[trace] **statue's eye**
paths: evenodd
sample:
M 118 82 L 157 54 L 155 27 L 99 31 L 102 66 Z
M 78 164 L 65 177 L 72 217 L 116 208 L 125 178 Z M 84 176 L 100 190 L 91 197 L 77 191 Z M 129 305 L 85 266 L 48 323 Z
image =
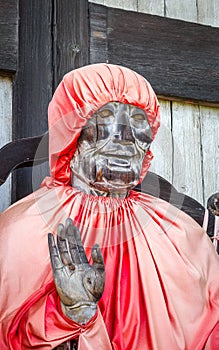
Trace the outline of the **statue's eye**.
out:
M 113 114 L 113 112 L 112 111 L 107 109 L 104 109 L 100 111 L 97 113 L 98 116 L 102 118 L 106 118 L 112 116 Z
M 130 117 L 136 122 L 140 122 L 145 121 L 145 116 L 144 115 L 139 113 L 140 114 L 135 114 Z
M 103 110 L 97 112 L 97 124 L 100 125 L 106 125 L 108 126 L 113 123 L 113 112 L 111 110 L 107 109 L 103 109 Z
M 140 113 L 136 113 L 136 114 L 131 115 L 130 122 L 131 126 L 138 129 L 140 128 L 141 129 L 146 127 L 147 123 L 146 116 L 144 114 Z

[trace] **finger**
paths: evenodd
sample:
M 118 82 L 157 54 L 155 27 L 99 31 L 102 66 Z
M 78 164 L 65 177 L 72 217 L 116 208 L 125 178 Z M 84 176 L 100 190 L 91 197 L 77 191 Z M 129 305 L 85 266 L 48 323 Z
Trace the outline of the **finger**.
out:
M 93 261 L 93 265 L 98 265 L 100 269 L 101 268 L 104 268 L 104 262 L 103 257 L 98 244 L 95 244 L 92 248 L 92 253 L 91 253 Z
M 64 226 L 61 224 L 58 225 L 57 236 L 57 244 L 60 256 L 61 256 L 62 261 L 64 265 L 73 265 L 72 261 L 68 248 L 66 239 L 65 230 Z
M 81 239 L 79 231 L 77 227 L 75 226 L 74 225 L 72 220 L 71 219 L 67 219 L 66 221 L 67 231 L 67 237 L 69 248 L 73 262 L 76 263 L 80 264 L 81 263 L 88 263 L 88 262 Z
M 49 232 L 48 237 L 48 243 L 50 255 L 51 263 L 53 272 L 55 275 L 57 271 L 63 268 L 63 265 L 60 259 L 56 245 L 54 239 L 54 237 L 51 232 L 50 234 Z
M 81 263 L 78 249 L 75 237 L 75 225 L 74 227 L 73 222 L 70 218 L 66 220 L 66 239 L 68 244 L 68 248 L 70 252 L 73 263 L 78 264 L 80 264 Z

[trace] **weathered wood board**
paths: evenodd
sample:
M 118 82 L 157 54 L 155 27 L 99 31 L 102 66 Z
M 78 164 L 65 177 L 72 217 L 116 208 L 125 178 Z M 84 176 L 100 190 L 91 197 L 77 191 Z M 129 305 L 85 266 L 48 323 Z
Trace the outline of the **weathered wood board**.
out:
M 153 152 L 154 157 L 152 161 L 150 170 L 163 177 L 171 183 L 172 183 L 172 179 L 173 175 L 172 171 L 173 163 L 173 156 L 172 158 L 173 151 L 173 147 L 171 129 L 172 120 L 171 109 L 171 103 L 168 101 L 164 101 L 160 100 L 161 110 L 161 122 L 160 127 L 154 141 L 153 142 L 151 148 L 152 154 Z
M 127 1 L 123 0 L 89 0 L 90 2 L 107 6 L 111 7 L 120 8 L 126 10 L 132 10 L 144 13 L 178 19 L 180 19 L 197 23 L 219 27 L 219 0 L 188 0 L 184 1 L 178 0 L 133 0 Z
M 10 78 L 0 76 L 0 119 L 2 127 L 0 129 L 0 148 L 11 140 L 12 128 L 12 82 Z M 0 187 L 0 212 L 7 208 L 11 202 L 11 180 L 12 179 L 8 178 L 5 184 Z
M 52 38 L 51 34 L 52 14 L 52 0 L 42 1 L 23 0 L 19 2 L 19 15 L 21 19 L 19 23 L 19 48 L 18 52 L 19 66 L 17 67 L 13 97 L 13 139 L 42 134 L 48 129 L 47 120 L 47 113 L 48 103 L 52 96 L 52 86 L 53 82 L 52 69 Z M 13 176 L 13 181 L 12 200 L 16 201 L 32 191 L 32 176 L 31 169 L 19 169 Z
M 217 0 L 207 0 L 209 1 L 203 0 L 199 0 L 197 1 L 198 7 L 198 22 L 201 23 L 211 25 L 217 27 L 219 27 L 219 1 Z
M 201 134 L 202 156 L 203 178 L 204 202 L 206 206 L 208 197 L 214 193 L 219 191 L 219 110 L 215 108 L 207 108 L 200 106 L 200 120 Z
M 64 0 L 64 7 L 63 5 L 63 1 L 55 0 L 53 24 L 53 64 L 54 84 L 53 89 L 55 89 L 65 74 L 71 70 L 89 63 L 88 52 L 89 41 L 88 28 L 89 27 L 88 22 L 89 21 L 88 14 L 88 2 L 79 0 Z
M 172 126 L 172 132 L 174 145 L 173 150 L 173 185 L 181 192 L 193 197 L 201 203 L 203 203 L 203 195 L 202 172 L 201 164 L 202 165 L 201 147 L 200 130 L 199 107 L 186 104 L 173 103 Z
M 154 156 L 150 170 L 169 180 L 175 186 L 178 191 L 190 195 L 206 206 L 208 197 L 219 190 L 219 110 L 215 108 L 164 101 L 160 100 L 161 108 L 161 126 L 151 148 L 153 152 Z
M 137 3 L 138 8 L 138 12 L 146 13 L 154 15 L 164 16 L 165 12 L 165 1 L 161 0 L 147 0 L 149 1 L 142 0 L 138 0 Z
M 169 99 L 174 98 L 206 103 L 211 103 L 219 106 L 219 29 L 178 20 L 170 19 L 129 11 L 125 13 L 122 10 L 109 8 L 99 5 L 90 4 L 90 15 L 92 19 L 90 26 L 91 33 L 90 54 L 90 63 L 105 62 L 124 65 L 128 67 L 133 68 L 148 79 L 159 96 L 168 96 Z M 137 23 L 139 25 L 131 25 Z
M 184 20 L 186 21 L 197 22 L 197 2 L 193 0 L 180 1 L 170 0 L 165 0 L 166 16 L 166 17 Z
M 16 71 L 17 63 L 18 39 L 18 0 L 1 0 L 0 3 L 0 70 L 9 71 Z

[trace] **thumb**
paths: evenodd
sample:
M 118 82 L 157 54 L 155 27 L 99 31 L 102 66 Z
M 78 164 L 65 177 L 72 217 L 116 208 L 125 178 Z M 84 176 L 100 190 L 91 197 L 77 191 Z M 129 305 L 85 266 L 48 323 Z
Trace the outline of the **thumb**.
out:
M 95 244 L 92 248 L 92 253 L 91 253 L 93 261 L 93 265 L 99 265 L 99 269 L 100 267 L 104 268 L 104 262 L 103 257 L 98 244 Z

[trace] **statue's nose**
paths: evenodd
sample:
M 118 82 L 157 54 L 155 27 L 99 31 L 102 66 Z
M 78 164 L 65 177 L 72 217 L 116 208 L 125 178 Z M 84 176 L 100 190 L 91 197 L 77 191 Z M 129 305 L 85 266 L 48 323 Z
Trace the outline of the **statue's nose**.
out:
M 113 142 L 116 143 L 127 144 L 131 144 L 135 142 L 135 140 L 132 133 L 131 127 L 128 125 L 120 124 L 116 124 L 115 127 L 115 129 L 113 133 Z

